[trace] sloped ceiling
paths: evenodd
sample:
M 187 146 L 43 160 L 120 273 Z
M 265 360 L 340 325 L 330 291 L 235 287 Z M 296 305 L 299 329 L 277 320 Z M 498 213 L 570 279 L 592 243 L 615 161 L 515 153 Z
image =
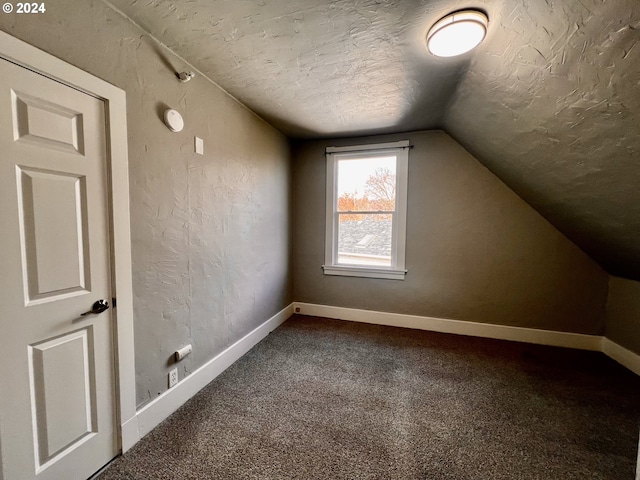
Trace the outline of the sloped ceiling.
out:
M 445 117 L 444 128 L 507 184 L 612 274 L 640 279 L 640 1 L 548 0 L 513 2 L 513 8 L 502 9 L 498 25 L 488 42 L 476 56 L 458 86 Z
M 443 128 L 535 208 L 612 274 L 640 280 L 640 44 L 640 2 L 633 0 L 476 0 L 471 2 L 433 0 L 109 0 L 111 4 L 289 137 L 305 139 Z M 424 38 L 429 26 L 446 13 L 464 8 L 480 8 L 487 12 L 491 23 L 486 41 L 473 52 L 454 59 L 436 59 L 425 51 Z

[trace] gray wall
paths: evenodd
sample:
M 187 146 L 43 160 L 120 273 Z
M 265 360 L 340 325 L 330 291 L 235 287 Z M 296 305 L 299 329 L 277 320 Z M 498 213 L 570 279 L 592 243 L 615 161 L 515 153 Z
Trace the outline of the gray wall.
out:
M 296 301 L 372 310 L 590 334 L 603 334 L 608 275 L 597 264 L 552 226 L 444 132 L 430 131 L 364 138 L 301 142 L 294 147 L 294 297 Z M 323 275 L 325 227 L 325 146 L 369 143 L 409 139 L 414 146 L 410 153 L 409 164 L 407 248 L 406 261 L 408 272 L 404 281 L 328 276 Z
M 57 0 L 47 3 L 46 15 L 0 15 L 0 28 L 127 91 L 131 201 L 137 389 L 137 402 L 145 403 L 166 389 L 171 352 L 189 342 L 195 347 L 192 355 L 179 364 L 181 379 L 291 302 L 290 255 L 290 159 L 287 139 L 204 77 L 198 77 L 187 84 L 178 83 L 173 72 L 189 69 L 180 59 L 163 49 L 131 22 L 98 1 Z M 170 133 L 159 118 L 167 105 L 179 110 L 187 122 L 184 132 Z M 205 140 L 205 157 L 193 154 L 194 134 Z
M 364 138 L 298 143 L 292 170 L 287 139 L 202 76 L 184 85 L 176 81 L 172 73 L 189 67 L 120 15 L 98 1 L 57 0 L 43 15 L 0 15 L 0 28 L 127 91 L 132 225 L 137 388 L 138 402 L 142 405 L 166 389 L 170 353 L 187 342 L 194 344 L 194 353 L 179 365 L 181 379 L 293 300 L 306 302 L 591 334 L 603 334 L 608 275 L 442 131 Z M 405 281 L 323 276 L 322 269 L 324 246 L 325 146 L 411 139 L 407 258 L 408 274 Z M 611 282 L 607 336 L 640 353 L 640 339 L 636 334 L 638 304 L 628 292 L 638 287 L 615 278 Z M 163 125 L 159 117 L 167 105 L 179 109 L 187 122 L 185 131 L 173 135 Z M 193 135 L 205 138 L 205 157 L 193 155 Z M 290 225 L 295 225 L 293 249 L 290 240 Z M 293 200 L 290 196 L 291 170 L 294 177 Z M 294 294 L 289 264 L 294 263 Z M 290 214 L 292 199 L 296 206 L 292 224 Z
M 618 344 L 640 355 L 640 282 L 624 279 L 619 277 L 611 276 L 609 282 L 609 295 L 607 304 L 606 321 L 606 337 Z

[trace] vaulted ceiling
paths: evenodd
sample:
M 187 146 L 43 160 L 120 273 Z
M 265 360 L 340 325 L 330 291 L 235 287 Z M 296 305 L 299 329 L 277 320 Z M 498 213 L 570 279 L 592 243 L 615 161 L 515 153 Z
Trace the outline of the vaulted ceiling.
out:
M 640 280 L 640 20 L 639 0 L 374 0 L 108 0 L 115 7 L 289 137 L 299 139 L 384 133 L 443 128 L 500 178 L 612 274 Z M 464 8 L 480 8 L 489 15 L 489 32 L 482 46 L 458 58 L 437 59 L 425 51 L 425 35 L 430 25 L 447 13 Z

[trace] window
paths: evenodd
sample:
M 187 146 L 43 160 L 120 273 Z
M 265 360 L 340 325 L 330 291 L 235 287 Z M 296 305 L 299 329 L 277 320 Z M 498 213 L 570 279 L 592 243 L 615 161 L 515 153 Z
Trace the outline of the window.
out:
M 405 279 L 405 249 L 407 194 L 407 178 L 409 141 L 345 147 L 330 147 L 326 149 L 327 164 L 326 235 L 324 274 L 336 275 L 396 279 Z

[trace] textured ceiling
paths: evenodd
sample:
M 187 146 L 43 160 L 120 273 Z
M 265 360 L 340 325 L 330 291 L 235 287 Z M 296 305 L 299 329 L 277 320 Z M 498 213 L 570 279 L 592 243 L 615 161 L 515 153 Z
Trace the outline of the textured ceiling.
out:
M 289 137 L 310 138 L 440 128 L 447 104 L 471 56 L 442 62 L 426 52 L 424 39 L 428 26 L 453 9 L 467 5 L 458 1 L 356 0 L 109 0 L 113 5 Z M 479 7 L 490 2 L 480 1 Z
M 314 138 L 444 128 L 498 176 L 611 273 L 640 280 L 640 40 L 640 4 L 639 0 L 477 0 L 473 1 L 347 0 L 109 0 L 109 2 L 289 137 Z M 478 50 L 454 59 L 436 59 L 425 52 L 424 39 L 428 26 L 450 11 L 471 7 L 485 9 L 490 19 L 489 34 Z
M 474 58 L 458 86 L 445 117 L 444 128 L 521 196 L 612 274 L 640 280 L 640 1 L 636 0 L 545 0 L 505 2 L 490 40 Z

